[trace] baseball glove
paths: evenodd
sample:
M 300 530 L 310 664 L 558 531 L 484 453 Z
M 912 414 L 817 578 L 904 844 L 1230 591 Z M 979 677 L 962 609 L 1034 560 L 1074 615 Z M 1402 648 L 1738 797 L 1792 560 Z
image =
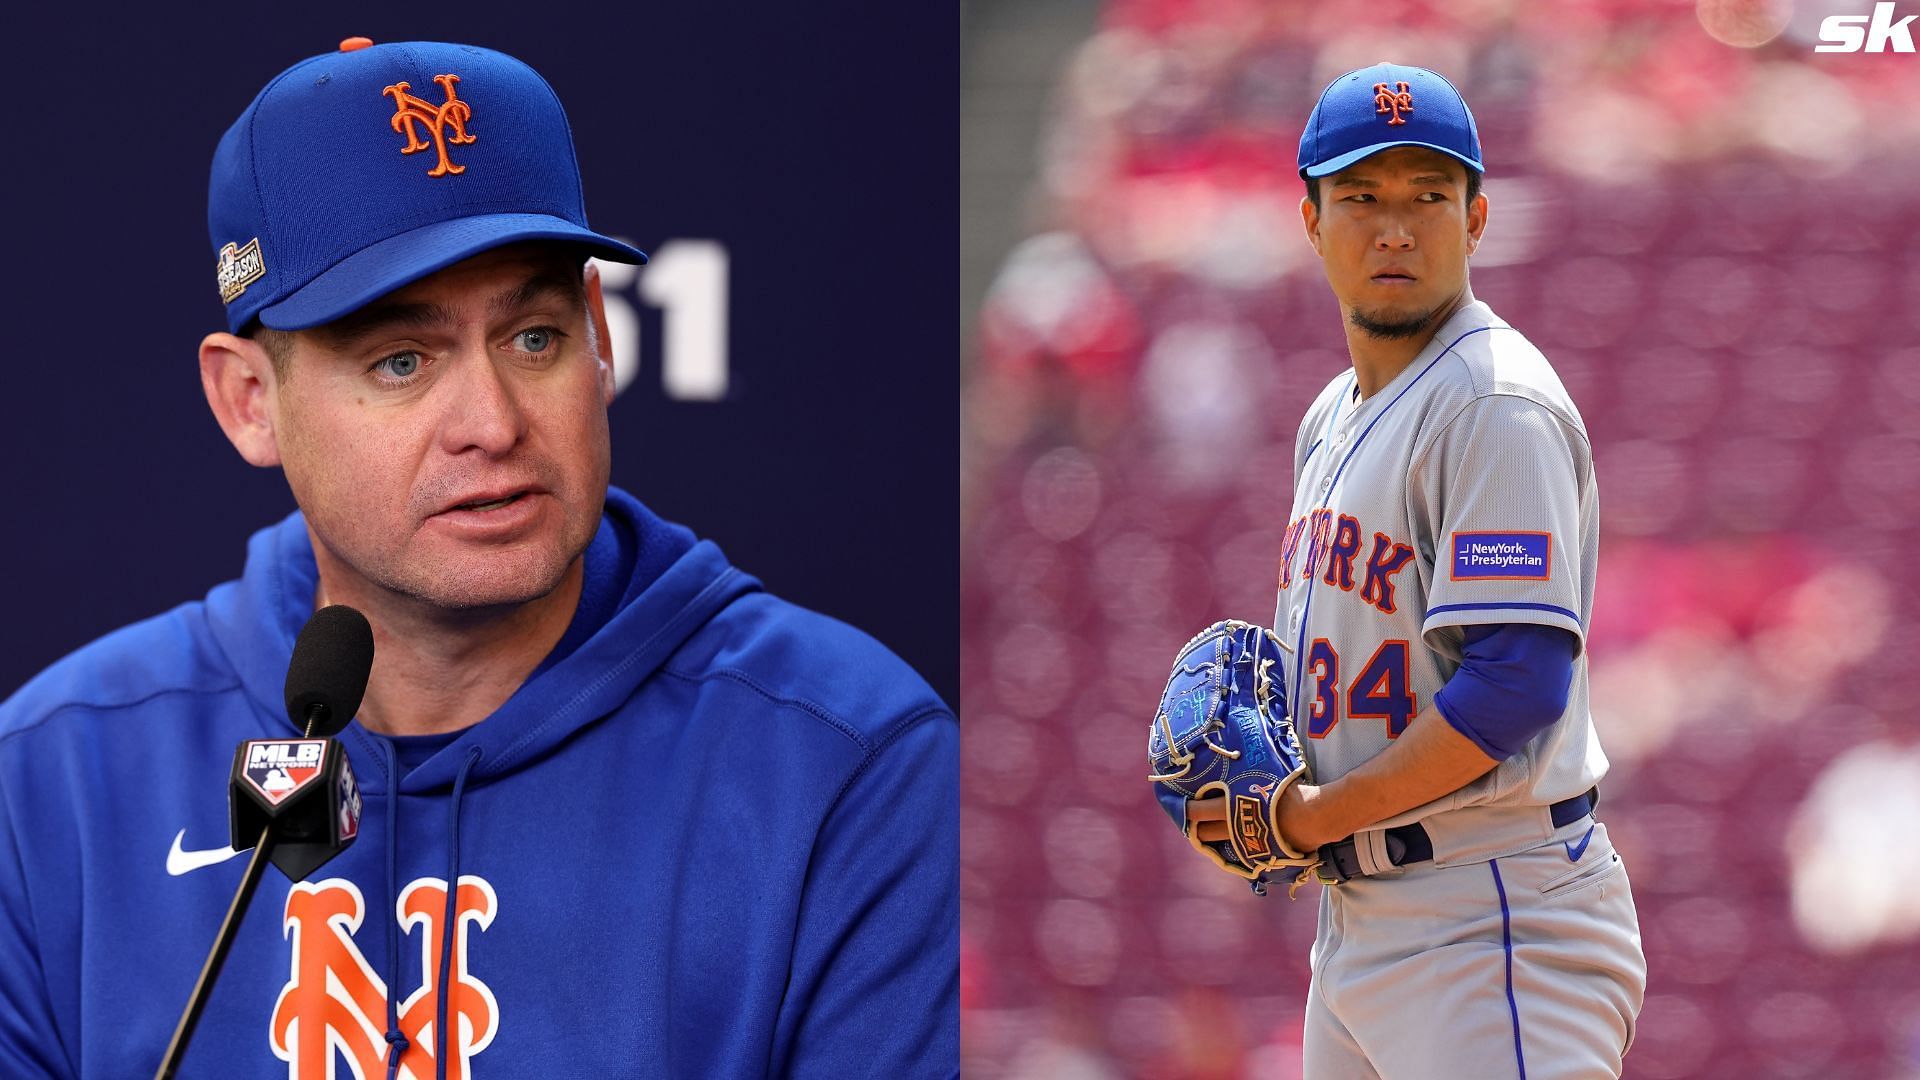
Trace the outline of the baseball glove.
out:
M 1157 798 L 1196 848 L 1224 870 L 1249 880 L 1255 892 L 1264 896 L 1269 877 L 1291 868 L 1303 868 L 1295 883 L 1308 877 L 1319 860 L 1317 853 L 1304 854 L 1288 849 L 1278 830 L 1276 810 L 1283 791 L 1298 780 L 1312 781 L 1285 705 L 1284 691 L 1271 669 L 1284 647 L 1270 630 L 1238 620 L 1214 623 L 1187 643 L 1177 657 L 1150 730 L 1148 751 Z M 1203 841 L 1186 811 L 1187 800 L 1217 795 L 1227 798 L 1230 841 Z

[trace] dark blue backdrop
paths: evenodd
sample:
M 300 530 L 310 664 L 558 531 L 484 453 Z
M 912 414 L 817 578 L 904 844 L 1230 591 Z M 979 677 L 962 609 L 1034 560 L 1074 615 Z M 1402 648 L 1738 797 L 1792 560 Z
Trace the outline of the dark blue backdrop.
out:
M 951 7 L 848 3 L 604 6 L 591 15 L 555 5 L 387 5 L 377 17 L 307 14 L 281 5 L 218 5 L 125 17 L 78 5 L 15 32 L 10 170 L 7 413 L 0 445 L 7 491 L 0 549 L 11 605 L 0 655 L 0 698 L 56 657 L 113 628 L 196 597 L 241 570 L 245 536 L 293 509 L 280 472 L 245 466 L 219 432 L 201 396 L 194 353 L 200 336 L 222 324 L 204 218 L 207 164 L 219 135 L 272 74 L 349 36 L 470 41 L 517 55 L 548 77 L 571 115 L 593 225 L 653 251 L 675 238 L 719 241 L 729 256 L 730 396 L 716 403 L 673 401 L 661 385 L 662 315 L 627 288 L 643 342 L 640 374 L 613 405 L 614 480 L 667 516 L 688 523 L 782 595 L 865 628 L 911 661 L 949 701 L 957 701 L 957 449 L 952 298 L 956 291 L 957 41 Z

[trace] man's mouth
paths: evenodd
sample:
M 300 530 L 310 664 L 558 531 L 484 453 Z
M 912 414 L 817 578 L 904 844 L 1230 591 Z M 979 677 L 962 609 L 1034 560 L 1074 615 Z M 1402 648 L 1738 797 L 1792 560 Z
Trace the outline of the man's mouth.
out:
M 508 505 L 522 498 L 527 493 L 523 492 L 517 492 L 510 495 L 492 500 L 459 504 L 451 509 L 455 510 L 483 512 L 498 509 Z

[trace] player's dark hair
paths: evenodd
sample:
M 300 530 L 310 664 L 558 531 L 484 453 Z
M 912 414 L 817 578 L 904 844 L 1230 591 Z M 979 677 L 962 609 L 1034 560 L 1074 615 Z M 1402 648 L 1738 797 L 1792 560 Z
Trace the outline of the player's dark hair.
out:
M 1482 183 L 1482 174 L 1470 168 L 1465 170 L 1467 176 L 1466 183 L 1465 200 L 1469 205 L 1480 192 Z M 1307 197 L 1315 208 L 1316 213 L 1323 212 L 1319 183 L 1322 178 L 1306 178 Z

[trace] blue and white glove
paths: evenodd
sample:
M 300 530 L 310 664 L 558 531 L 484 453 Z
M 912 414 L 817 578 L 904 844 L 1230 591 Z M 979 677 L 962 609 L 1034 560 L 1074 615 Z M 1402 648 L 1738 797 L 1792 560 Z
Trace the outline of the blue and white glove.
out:
M 1150 730 L 1148 752 L 1158 800 L 1196 849 L 1226 871 L 1251 881 L 1255 892 L 1264 894 L 1269 874 L 1317 865 L 1318 853 L 1301 854 L 1288 848 L 1278 829 L 1276 811 L 1282 794 L 1293 782 L 1312 781 L 1286 708 L 1284 690 L 1272 668 L 1284 648 L 1271 630 L 1231 619 L 1208 627 L 1181 648 Z M 1187 801 L 1219 794 L 1227 800 L 1228 841 L 1202 841 L 1187 814 Z

